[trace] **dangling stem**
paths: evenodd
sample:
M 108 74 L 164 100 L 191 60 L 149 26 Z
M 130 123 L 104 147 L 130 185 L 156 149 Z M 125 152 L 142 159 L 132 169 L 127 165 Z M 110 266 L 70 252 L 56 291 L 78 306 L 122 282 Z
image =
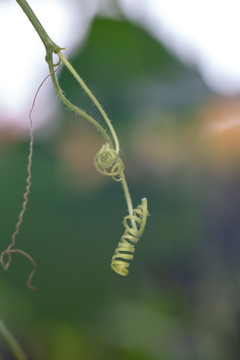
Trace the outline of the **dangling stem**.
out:
M 115 150 L 118 155 L 119 153 L 119 141 L 115 131 L 106 113 L 96 98 L 76 71 L 64 56 L 60 51 L 57 56 L 61 59 L 72 74 L 82 87 L 87 94 L 91 99 L 98 109 L 104 118 L 110 130 L 114 140 L 115 144 Z M 49 68 L 52 75 L 52 81 L 55 89 L 58 95 L 63 102 L 71 109 L 76 112 L 89 121 L 99 130 L 106 141 L 112 146 L 112 143 L 106 132 L 99 123 L 86 113 L 74 105 L 68 100 L 64 96 L 58 83 L 56 77 L 55 72 L 52 71 L 53 65 L 49 64 Z M 123 172 L 121 181 L 126 200 L 127 205 L 129 214 L 132 215 L 133 211 L 133 206 L 129 190 L 124 172 Z M 134 222 L 134 228 L 136 225 Z
M 96 106 L 102 115 L 106 122 L 110 130 L 115 143 L 115 150 L 118 155 L 119 153 L 119 142 L 118 138 L 109 118 L 97 99 L 96 98 L 80 76 L 69 62 L 60 51 L 58 54 L 59 57 L 81 86 Z M 123 172 L 121 181 L 123 189 L 125 196 L 129 214 L 132 215 L 133 211 L 133 206 L 130 194 L 125 175 Z M 54 84 L 54 86 L 59 96 L 63 101 L 62 96 L 63 96 L 60 88 L 58 85 L 58 91 Z M 81 111 L 81 115 L 90 121 L 89 115 Z M 91 122 L 94 121 L 94 126 L 99 126 L 99 123 L 91 118 Z M 79 112 L 79 108 L 78 108 L 71 104 L 71 107 L 74 106 L 73 110 Z M 105 138 L 105 130 L 103 135 Z M 64 100 L 65 104 L 66 102 L 65 98 Z M 55 77 L 55 74 L 52 75 Z M 69 103 L 66 105 L 69 106 Z
M 115 149 L 116 153 L 119 153 L 119 143 L 118 138 L 109 118 L 97 99 L 96 98 L 80 76 L 60 51 L 58 54 L 59 57 L 81 86 L 98 109 L 101 114 L 106 122 L 109 128 L 115 143 Z
M 71 110 L 73 110 L 73 111 L 87 120 L 97 128 L 103 137 L 106 142 L 113 146 L 112 142 L 106 131 L 104 129 L 98 122 L 84 111 L 79 108 L 73 104 L 64 96 L 60 87 L 57 80 L 56 75 L 54 71 L 54 66 L 51 58 L 48 62 L 50 73 L 52 74 L 51 76 L 53 85 L 56 92 L 61 101 Z

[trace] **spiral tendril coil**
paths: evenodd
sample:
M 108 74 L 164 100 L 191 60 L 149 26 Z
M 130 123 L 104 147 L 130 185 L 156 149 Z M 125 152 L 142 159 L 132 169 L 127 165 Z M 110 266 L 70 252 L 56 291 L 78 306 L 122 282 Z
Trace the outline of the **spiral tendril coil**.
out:
M 113 180 L 118 181 L 116 182 L 122 181 L 122 178 L 124 169 L 124 165 L 117 152 L 113 149 L 109 143 L 105 143 L 95 157 L 95 166 L 98 172 L 102 174 L 102 175 L 111 176 Z
M 128 275 L 129 271 L 128 269 L 130 265 L 128 260 L 133 260 L 133 254 L 135 249 L 134 246 L 138 241 L 143 232 L 145 227 L 148 214 L 147 205 L 147 199 L 143 197 L 141 204 L 135 209 L 133 211 L 132 215 L 129 215 L 124 218 L 123 224 L 125 228 L 125 232 L 121 239 L 115 252 L 112 258 L 111 267 L 114 271 L 120 275 L 124 276 Z

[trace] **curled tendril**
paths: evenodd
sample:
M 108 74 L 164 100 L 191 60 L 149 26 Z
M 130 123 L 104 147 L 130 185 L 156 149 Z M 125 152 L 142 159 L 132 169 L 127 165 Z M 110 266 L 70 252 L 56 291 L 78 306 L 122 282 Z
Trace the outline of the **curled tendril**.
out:
M 31 290 L 35 290 L 35 287 L 31 283 L 32 278 L 36 271 L 36 263 L 34 259 L 26 252 L 20 249 L 16 249 L 14 248 L 17 236 L 20 230 L 27 207 L 29 201 L 29 197 L 32 183 L 32 162 L 33 152 L 34 134 L 33 129 L 32 114 L 36 101 L 38 95 L 41 88 L 47 79 L 57 71 L 60 67 L 60 63 L 56 64 L 57 68 L 51 73 L 46 76 L 39 86 L 34 96 L 33 102 L 29 113 L 30 129 L 30 137 L 29 150 L 27 170 L 26 187 L 23 196 L 23 200 L 21 210 L 18 217 L 18 220 L 15 227 L 10 244 L 0 255 L 0 262 L 5 271 L 7 270 L 10 264 L 12 259 L 11 254 L 14 253 L 18 253 L 26 257 L 32 264 L 33 268 L 29 276 L 27 281 L 27 285 Z M 4 260 L 5 254 L 7 258 L 7 261 Z
M 103 175 L 110 176 L 111 176 L 113 180 L 118 181 L 122 181 L 124 168 L 124 165 L 117 152 L 112 148 L 110 144 L 106 143 L 102 147 L 95 157 L 95 164 L 97 171 Z
M 146 220 L 148 215 L 147 204 L 147 199 L 143 197 L 141 205 L 138 206 L 137 209 L 134 209 L 132 215 L 125 216 L 123 223 L 125 228 L 125 232 L 120 241 L 114 255 L 113 255 L 111 264 L 111 268 L 120 275 L 124 276 L 128 275 L 129 271 L 129 260 L 133 260 L 134 246 L 138 241 L 144 230 L 146 224 Z
M 5 271 L 6 270 L 7 270 L 9 266 L 11 261 L 11 257 L 10 254 L 13 253 L 18 253 L 26 257 L 32 264 L 32 270 L 27 280 L 27 285 L 31 290 L 35 291 L 36 289 L 31 283 L 31 281 L 36 271 L 37 267 L 35 260 L 33 259 L 31 255 L 24 251 L 20 249 L 12 249 L 10 244 L 10 246 L 7 249 L 2 252 L 0 257 L 0 261 Z M 6 263 L 4 260 L 4 256 L 7 255 L 8 257 L 8 259 Z

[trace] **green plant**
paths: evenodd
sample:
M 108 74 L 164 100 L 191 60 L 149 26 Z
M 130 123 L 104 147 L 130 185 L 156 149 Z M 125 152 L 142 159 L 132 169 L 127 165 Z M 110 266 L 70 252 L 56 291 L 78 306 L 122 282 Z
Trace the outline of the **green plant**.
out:
M 120 155 L 120 147 L 117 135 L 108 116 L 96 98 L 76 71 L 62 53 L 63 48 L 61 48 L 53 42 L 44 29 L 34 13 L 28 4 L 25 0 L 16 0 L 31 22 L 41 39 L 46 49 L 46 61 L 48 65 L 50 73 L 47 77 L 51 76 L 52 83 L 58 96 L 66 106 L 95 126 L 102 136 L 105 142 L 100 150 L 95 157 L 95 164 L 97 171 L 104 175 L 112 177 L 113 181 L 121 182 L 125 196 L 129 214 L 124 220 L 125 232 L 121 239 L 112 259 L 111 268 L 122 276 L 128 275 L 129 260 L 133 259 L 134 246 L 143 232 L 148 214 L 146 198 L 142 199 L 142 203 L 134 210 L 124 171 L 124 165 Z M 99 111 L 107 125 L 107 130 L 89 114 L 73 104 L 65 97 L 61 89 L 57 80 L 56 73 L 62 62 L 64 64 L 92 101 Z M 31 114 L 33 106 L 29 114 L 30 122 L 30 150 L 29 155 L 27 185 L 24 195 L 24 200 L 15 231 L 12 237 L 12 241 L 8 248 L 1 254 L 1 263 L 6 270 L 11 262 L 11 253 L 17 252 L 26 256 L 33 263 L 33 270 L 28 279 L 28 287 L 34 289 L 30 283 L 33 275 L 36 269 L 36 264 L 30 255 L 21 250 L 13 248 L 17 234 L 25 212 L 31 185 L 31 167 L 32 159 L 33 137 Z M 59 60 L 57 64 L 53 63 L 53 54 L 57 54 Z M 9 260 L 5 263 L 3 258 L 6 253 Z M 38 90 L 36 96 L 45 79 L 45 78 Z M 33 107 L 36 99 L 35 95 Z

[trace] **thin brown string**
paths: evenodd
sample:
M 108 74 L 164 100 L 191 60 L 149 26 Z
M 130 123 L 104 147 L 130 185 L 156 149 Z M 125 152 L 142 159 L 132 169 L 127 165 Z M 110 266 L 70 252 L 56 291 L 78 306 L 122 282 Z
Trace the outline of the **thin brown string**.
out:
M 23 221 L 23 217 L 26 211 L 27 205 L 29 201 L 29 196 L 32 183 L 31 181 L 32 177 L 32 162 L 33 152 L 34 134 L 33 129 L 32 114 L 36 101 L 38 95 L 41 88 L 47 79 L 52 75 L 57 72 L 60 67 L 60 63 L 57 68 L 51 73 L 46 76 L 39 86 L 35 94 L 31 108 L 29 113 L 30 129 L 30 136 L 29 151 L 27 171 L 26 186 L 23 196 L 24 198 L 22 205 L 21 211 L 20 211 L 16 225 L 15 230 L 12 235 L 11 242 L 7 248 L 7 249 L 2 252 L 0 257 L 0 261 L 4 269 L 7 270 L 11 262 L 11 253 L 19 253 L 26 257 L 32 264 L 33 268 L 29 276 L 27 281 L 27 285 L 32 291 L 36 288 L 31 285 L 31 281 L 33 276 L 36 271 L 36 263 L 32 257 L 26 252 L 22 250 L 18 249 L 13 249 L 16 241 L 16 237 L 19 233 L 20 227 Z M 7 262 L 5 264 L 4 257 L 5 254 L 7 254 L 8 258 Z
M 31 286 L 31 281 L 36 271 L 37 267 L 35 260 L 33 259 L 31 255 L 24 251 L 20 249 L 13 249 L 8 247 L 7 249 L 2 252 L 1 257 L 1 262 L 4 269 L 6 271 L 10 263 L 8 259 L 8 261 L 6 264 L 4 263 L 3 258 L 5 254 L 8 254 L 8 258 L 10 256 L 9 253 L 19 253 L 26 257 L 32 264 L 33 266 L 33 268 L 29 276 L 27 281 L 27 285 L 31 290 L 35 291 L 36 289 L 32 284 Z M 11 257 L 10 260 L 11 262 Z

